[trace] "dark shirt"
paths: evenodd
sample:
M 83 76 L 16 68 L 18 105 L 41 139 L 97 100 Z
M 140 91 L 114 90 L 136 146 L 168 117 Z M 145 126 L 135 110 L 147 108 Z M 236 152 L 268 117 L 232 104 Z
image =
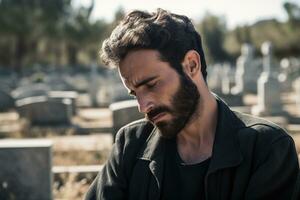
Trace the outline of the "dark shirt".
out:
M 205 175 L 206 175 L 210 161 L 210 158 L 206 160 L 196 164 L 185 164 L 180 157 L 177 150 L 176 143 L 176 139 L 167 142 L 167 155 L 165 162 L 165 175 L 163 179 L 162 193 L 161 200 L 168 200 L 180 199 L 184 200 L 187 199 L 191 200 L 195 199 L 200 200 L 205 199 L 204 186 Z

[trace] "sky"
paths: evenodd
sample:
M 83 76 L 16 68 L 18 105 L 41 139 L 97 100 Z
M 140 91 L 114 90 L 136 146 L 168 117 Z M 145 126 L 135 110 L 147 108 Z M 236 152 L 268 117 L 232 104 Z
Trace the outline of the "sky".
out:
M 228 28 L 233 28 L 238 25 L 251 24 L 258 20 L 265 19 L 275 18 L 279 20 L 286 20 L 287 16 L 282 5 L 286 0 L 95 0 L 95 7 L 92 14 L 92 18 L 96 19 L 103 18 L 110 22 L 113 19 L 114 13 L 118 8 L 122 7 L 127 12 L 131 10 L 138 9 L 152 11 L 159 7 L 178 14 L 184 14 L 196 21 L 201 20 L 205 13 L 209 12 L 209 13 L 220 16 L 225 18 Z M 88 5 L 92 0 L 76 0 L 83 5 Z M 290 2 L 300 4 L 300 0 L 287 0 Z

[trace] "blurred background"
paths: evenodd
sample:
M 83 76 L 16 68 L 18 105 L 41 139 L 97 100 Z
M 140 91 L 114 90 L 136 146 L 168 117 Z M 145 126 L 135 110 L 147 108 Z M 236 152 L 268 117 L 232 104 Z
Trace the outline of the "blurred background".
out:
M 203 1 L 189 0 L 182 1 L 172 0 L 155 0 L 151 1 L 125 0 L 104 1 L 92 0 L 0 0 L 0 186 L 0 199 L 82 199 L 89 185 L 108 157 L 117 130 L 126 123 L 142 117 L 137 111 L 136 102 L 129 97 L 119 78 L 116 70 L 109 69 L 101 63 L 98 56 L 101 44 L 127 12 L 136 9 L 154 11 L 159 7 L 180 14 L 187 15 L 201 34 L 208 64 L 208 84 L 211 89 L 225 100 L 232 109 L 263 117 L 284 127 L 295 140 L 298 152 L 300 144 L 300 0 L 246 0 L 242 2 L 237 0 L 222 1 L 218 0 Z

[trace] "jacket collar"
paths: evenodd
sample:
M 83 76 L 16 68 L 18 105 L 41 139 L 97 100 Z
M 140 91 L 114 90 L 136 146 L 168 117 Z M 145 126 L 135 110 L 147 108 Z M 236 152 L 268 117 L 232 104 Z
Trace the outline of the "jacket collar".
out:
M 166 139 L 163 138 L 160 134 L 159 130 L 155 127 L 154 128 L 149 137 L 142 148 L 138 156 L 139 159 L 151 161 L 156 159 L 159 158 L 164 155 L 165 154 L 163 154 L 165 150 L 164 147 L 165 146 L 164 144 Z
M 242 161 L 243 157 L 239 145 L 237 133 L 239 128 L 244 125 L 230 109 L 222 99 L 215 95 L 218 105 L 218 120 L 215 137 L 212 154 L 211 161 L 208 173 L 221 169 L 235 166 L 239 165 Z
M 223 101 L 222 99 L 215 95 L 218 105 L 218 120 L 214 143 L 210 166 L 208 172 L 209 173 L 223 168 L 232 167 L 240 164 L 243 158 L 240 149 L 237 136 L 237 129 L 241 126 L 243 126 L 242 122 L 241 122 Z M 157 128 L 153 128 L 152 132 L 143 147 L 138 156 L 139 159 L 151 161 L 155 161 L 157 167 L 162 167 L 165 154 L 165 143 L 166 139 L 162 138 Z
M 138 155 L 138 159 L 140 159 L 150 161 L 149 166 L 149 168 L 155 179 L 157 187 L 153 188 L 152 192 L 150 194 L 149 199 L 159 199 L 161 185 L 163 177 L 164 169 L 165 147 L 165 143 L 166 139 L 162 138 L 160 134 L 158 129 L 154 128 L 152 132 Z

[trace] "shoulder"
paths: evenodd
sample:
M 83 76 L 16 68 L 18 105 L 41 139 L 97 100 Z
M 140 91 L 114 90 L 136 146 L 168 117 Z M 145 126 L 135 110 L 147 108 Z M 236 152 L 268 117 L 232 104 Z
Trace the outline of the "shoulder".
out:
M 261 155 L 276 151 L 281 152 L 292 150 L 293 152 L 295 149 L 295 145 L 293 140 L 291 136 L 282 128 L 276 124 L 267 120 L 253 116 L 241 113 L 234 112 L 235 114 L 240 121 L 241 122 L 237 129 L 237 134 L 241 149 L 244 149 L 244 151 L 249 151 L 251 148 L 253 152 Z
M 246 135 L 257 137 L 264 139 L 266 139 L 273 142 L 281 138 L 291 138 L 283 128 L 272 122 L 265 119 L 246 114 L 237 112 L 234 112 L 240 122 L 238 128 L 238 134 L 242 136 L 248 136 Z

